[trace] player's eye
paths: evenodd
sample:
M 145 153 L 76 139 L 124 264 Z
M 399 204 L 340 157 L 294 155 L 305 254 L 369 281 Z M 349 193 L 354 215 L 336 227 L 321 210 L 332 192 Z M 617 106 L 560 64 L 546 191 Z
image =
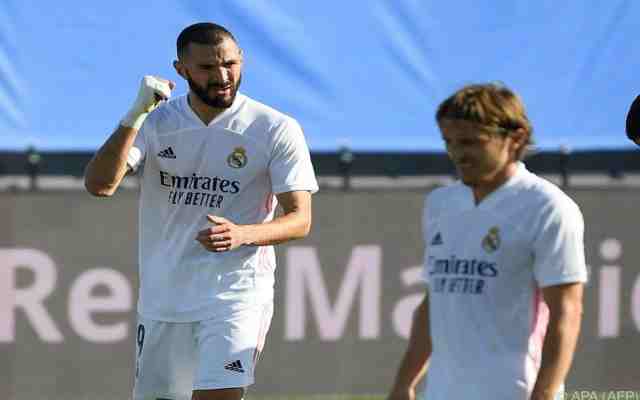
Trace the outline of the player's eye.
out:
M 203 70 L 208 71 L 214 70 L 216 67 L 216 65 L 208 64 L 202 64 L 198 67 Z

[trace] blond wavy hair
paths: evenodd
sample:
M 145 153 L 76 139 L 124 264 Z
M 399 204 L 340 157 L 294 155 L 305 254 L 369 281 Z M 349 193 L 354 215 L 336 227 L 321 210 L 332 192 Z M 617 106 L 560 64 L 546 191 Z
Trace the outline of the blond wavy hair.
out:
M 440 104 L 436 113 L 436 119 L 439 124 L 443 120 L 464 120 L 482 125 L 491 128 L 503 136 L 507 136 L 519 128 L 526 132 L 527 138 L 524 145 L 516 151 L 516 157 L 519 161 L 524 157 L 528 149 L 533 143 L 533 128 L 526 114 L 525 107 L 518 95 L 501 83 L 487 83 L 485 84 L 474 84 L 463 87 L 446 99 Z

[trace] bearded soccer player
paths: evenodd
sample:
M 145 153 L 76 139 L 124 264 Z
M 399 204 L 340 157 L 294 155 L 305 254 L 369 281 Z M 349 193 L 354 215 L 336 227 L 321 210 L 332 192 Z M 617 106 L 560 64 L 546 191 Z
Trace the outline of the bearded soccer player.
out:
M 189 83 L 189 94 L 169 100 L 174 84 L 159 77 L 144 76 L 136 101 L 114 132 L 89 163 L 85 175 L 85 187 L 95 196 L 112 196 L 127 172 L 142 170 L 139 210 L 139 262 L 140 284 L 136 338 L 136 371 L 133 395 L 134 400 L 152 399 L 239 400 L 254 381 L 255 367 L 272 317 L 275 257 L 273 245 L 307 236 L 311 222 L 311 195 L 318 187 L 301 127 L 294 119 L 238 92 L 244 56 L 234 36 L 222 26 L 210 23 L 200 23 L 184 28 L 177 40 L 177 59 L 174 63 L 177 73 Z M 277 203 L 283 208 L 282 216 L 273 217 Z
M 531 139 L 532 128 L 520 99 L 508 87 L 492 84 L 465 86 L 439 105 L 436 117 L 449 156 L 457 169 L 461 181 L 429 193 L 425 202 L 423 222 L 426 249 L 424 271 L 428 291 L 415 312 L 408 348 L 399 368 L 389 399 L 415 399 L 416 383 L 426 374 L 425 400 L 471 399 L 478 400 L 550 400 L 562 395 L 564 381 L 570 368 L 581 325 L 583 285 L 587 278 L 583 240 L 583 218 L 578 206 L 556 186 L 528 171 L 521 160 Z

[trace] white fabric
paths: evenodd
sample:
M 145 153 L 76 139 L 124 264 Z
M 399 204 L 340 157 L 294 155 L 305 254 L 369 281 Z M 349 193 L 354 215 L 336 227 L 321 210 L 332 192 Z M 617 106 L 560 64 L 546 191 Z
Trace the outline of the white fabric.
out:
M 542 300 L 541 287 L 573 282 L 585 282 L 587 278 L 583 241 L 583 218 L 578 206 L 556 186 L 527 171 L 523 164 L 519 164 L 517 172 L 511 179 L 476 205 L 470 188 L 460 183 L 435 190 L 427 196 L 423 221 L 426 248 L 424 276 L 428 284 L 430 321 L 433 350 L 427 377 L 425 398 L 431 400 L 464 398 L 500 400 L 528 399 L 539 369 L 542 345 L 548 319 L 548 309 Z
M 178 323 L 150 320 L 140 316 L 136 332 L 136 363 L 133 396 L 134 400 L 142 400 L 164 398 L 179 400 L 191 400 L 192 390 L 205 390 L 229 388 L 245 388 L 254 383 L 256 365 L 272 318 L 273 306 L 270 301 L 265 304 L 235 312 L 221 318 L 185 323 Z
M 318 188 L 306 143 L 301 128 L 295 120 L 239 93 L 232 106 L 205 126 L 188 104 L 187 96 L 181 96 L 162 105 L 152 112 L 142 126 L 129 156 L 130 166 L 134 170 L 143 164 L 139 219 L 139 249 L 140 288 L 138 311 L 144 317 L 157 320 L 184 322 L 210 318 L 231 308 L 243 308 L 273 296 L 275 257 L 273 247 L 243 246 L 230 252 L 214 253 L 207 251 L 195 239 L 197 232 L 212 225 L 206 219 L 207 214 L 221 216 L 237 224 L 255 224 L 273 220 L 276 203 L 275 194 L 292 191 L 316 192 Z

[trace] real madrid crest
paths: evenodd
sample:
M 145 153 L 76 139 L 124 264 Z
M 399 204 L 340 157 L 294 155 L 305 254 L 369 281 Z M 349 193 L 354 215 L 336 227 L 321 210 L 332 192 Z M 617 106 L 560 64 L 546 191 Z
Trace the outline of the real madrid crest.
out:
M 227 158 L 227 162 L 230 167 L 238 169 L 247 165 L 248 159 L 246 154 L 246 150 L 242 147 L 236 147 L 233 151 Z
M 491 253 L 495 251 L 499 248 L 501 241 L 498 226 L 493 226 L 495 227 L 490 228 L 488 232 L 482 241 L 482 247 L 486 252 Z

